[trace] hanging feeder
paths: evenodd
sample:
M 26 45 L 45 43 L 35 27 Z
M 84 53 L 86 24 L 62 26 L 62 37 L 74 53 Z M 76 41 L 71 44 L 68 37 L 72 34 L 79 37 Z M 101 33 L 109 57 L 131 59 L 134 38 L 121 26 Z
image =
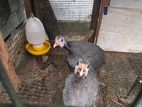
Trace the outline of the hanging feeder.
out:
M 28 42 L 26 46 L 27 51 L 31 54 L 34 55 L 41 55 L 45 54 L 50 50 L 51 46 L 48 40 L 49 40 L 49 39 L 46 33 L 43 25 L 41 21 L 37 18 L 33 16 L 31 17 L 27 20 L 26 24 L 25 28 L 26 26 L 26 37 Z

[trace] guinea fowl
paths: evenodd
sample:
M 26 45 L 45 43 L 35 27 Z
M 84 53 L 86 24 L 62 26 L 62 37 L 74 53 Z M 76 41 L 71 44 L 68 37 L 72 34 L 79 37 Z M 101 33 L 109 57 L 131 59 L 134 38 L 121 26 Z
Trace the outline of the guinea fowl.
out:
M 96 75 L 95 72 L 91 72 L 95 69 L 91 68 L 90 69 L 89 63 L 85 60 L 80 59 L 76 65 L 75 68 L 74 73 L 70 74 L 66 79 L 65 82 L 65 86 L 63 92 L 63 99 L 64 105 L 69 106 L 93 106 L 91 105 L 95 106 L 95 103 L 96 105 L 98 98 L 99 100 L 99 84 L 100 84 L 97 78 L 96 79 Z
M 62 49 L 63 47 L 67 49 L 69 53 L 67 60 L 69 64 L 70 68 L 74 69 L 76 63 L 78 59 L 83 58 L 87 59 L 92 67 L 94 67 L 95 70 L 100 68 L 105 64 L 104 51 L 98 46 L 92 43 L 87 42 L 83 41 L 77 41 L 67 42 L 63 36 L 61 34 L 59 37 L 58 35 L 55 39 L 55 42 L 53 47 L 56 48 L 54 47 L 60 46 Z

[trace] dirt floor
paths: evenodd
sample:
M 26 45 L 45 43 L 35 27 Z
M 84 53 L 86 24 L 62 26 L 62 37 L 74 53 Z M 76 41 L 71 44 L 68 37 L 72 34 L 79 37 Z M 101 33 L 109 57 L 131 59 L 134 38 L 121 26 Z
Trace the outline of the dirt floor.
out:
M 70 72 L 69 71 L 68 65 L 66 61 L 67 55 L 67 51 L 64 49 L 61 49 L 57 48 L 51 52 L 50 55 L 45 55 L 41 57 L 30 56 L 27 52 L 27 56 L 18 69 L 16 69 L 18 77 L 21 79 L 22 83 L 20 87 L 18 88 L 17 92 L 23 100 L 24 102 L 34 104 L 63 104 L 62 97 L 62 91 L 64 87 L 64 81 L 67 76 Z M 142 54 L 119 53 L 111 52 L 105 52 L 106 62 L 105 66 L 100 70 L 100 78 L 102 84 L 101 88 L 102 87 L 101 91 L 103 96 L 103 102 L 104 100 L 106 106 L 109 107 L 123 107 L 134 101 L 134 99 L 140 89 L 139 85 L 130 95 L 127 99 L 127 95 L 130 89 L 134 83 L 137 77 L 137 76 L 141 75 L 142 71 L 141 72 L 142 66 Z M 5 91 L 2 91 L 0 99 L 0 102 L 3 103 L 9 102 L 9 99 Z
M 106 63 L 103 69 L 107 72 L 107 80 L 106 85 L 107 83 L 106 93 L 105 97 L 106 97 L 108 103 L 107 103 L 109 107 L 119 107 L 127 106 L 129 107 L 132 102 L 134 102 L 135 99 L 137 95 L 141 89 L 141 84 L 135 81 L 139 78 L 140 81 L 142 76 L 142 70 L 141 72 L 142 66 L 142 54 L 123 53 L 110 52 L 106 52 Z M 116 106 L 114 106 L 114 103 L 118 105 Z M 132 87 L 132 89 L 131 93 L 130 91 Z M 134 86 L 135 83 L 135 86 L 135 87 Z

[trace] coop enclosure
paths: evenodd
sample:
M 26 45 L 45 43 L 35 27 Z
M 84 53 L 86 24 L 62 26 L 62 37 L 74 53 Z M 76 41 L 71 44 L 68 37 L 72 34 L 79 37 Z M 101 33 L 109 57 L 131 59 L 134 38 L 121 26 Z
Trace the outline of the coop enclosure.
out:
M 25 49 L 25 45 L 27 42 L 25 37 L 24 26 L 25 22 L 30 16 L 31 11 L 37 17 L 41 20 L 50 39 L 50 40 L 54 40 L 55 36 L 59 34 L 63 34 L 65 38 L 69 41 L 78 41 L 83 40 L 89 30 L 93 28 L 94 32 L 93 35 L 89 38 L 88 42 L 97 42 L 102 18 L 104 11 L 104 7 L 109 6 L 109 0 L 47 0 L 0 0 L 0 29 L 2 33 L 11 61 L 16 71 L 16 76 L 20 79 L 21 83 L 16 89 L 16 91 L 21 98 L 25 103 L 32 104 L 63 104 L 62 97 L 62 91 L 64 87 L 64 81 L 67 76 L 70 72 L 68 66 L 66 62 L 67 54 L 66 50 L 62 49 L 56 49 L 52 51 L 50 55 L 44 55 L 39 57 L 30 55 Z M 106 58 L 106 65 L 102 69 L 103 71 L 107 71 L 107 73 L 102 75 L 102 81 L 105 85 L 103 86 L 102 91 L 104 97 L 103 102 L 105 103 L 104 107 L 106 106 L 115 107 L 123 107 L 125 106 L 124 102 L 128 103 L 130 100 L 131 104 L 134 100 L 133 96 L 136 97 L 141 86 L 138 85 L 132 94 L 132 98 L 124 99 L 129 96 L 127 94 L 141 73 L 141 69 L 142 67 L 141 63 L 142 56 L 140 52 L 139 54 L 125 53 L 105 52 Z M 11 102 L 5 90 L 0 85 L 0 103 L 9 103 Z M 116 94 L 118 94 L 125 100 L 123 103 L 119 101 Z M 102 105 L 99 106 L 103 107 Z
M 104 6 L 103 2 L 99 0 L 82 0 L 84 1 L 78 0 L 50 0 L 52 1 L 44 0 L 17 0 L 19 1 L 13 0 L 1 0 L 0 3 L 0 10 L 1 8 L 0 15 L 1 13 L 0 22 L 0 28 L 2 32 L 8 48 L 14 66 L 18 66 L 19 63 L 23 54 L 24 47 L 23 47 L 26 42 L 26 40 L 24 32 L 24 26 L 23 26 L 25 22 L 30 15 L 32 13 L 41 20 L 44 25 L 46 31 L 51 40 L 52 40 L 59 34 L 63 34 L 66 38 L 68 40 L 82 40 L 87 32 L 91 29 L 95 31 L 93 36 L 90 39 L 91 42 L 94 42 L 94 39 L 97 34 L 99 29 L 98 25 L 100 25 L 100 19 L 98 22 L 98 16 L 101 20 L 100 14 L 101 16 L 103 14 L 99 12 L 103 9 L 99 8 Z
M 71 40 L 72 39 L 76 40 L 78 39 L 82 39 L 84 34 L 90 30 L 91 29 L 97 29 L 98 19 L 101 5 L 103 5 L 103 1 L 97 0 L 57 0 L 49 0 L 48 2 L 45 0 L 42 1 L 38 0 L 35 2 L 34 0 L 30 2 L 32 3 L 33 13 L 42 20 L 46 30 L 50 37 L 51 34 L 52 36 L 51 39 L 53 39 L 52 37 L 53 37 L 58 34 L 61 33 L 67 38 Z M 54 31 L 54 33 L 50 32 L 53 31 Z M 50 31 L 47 29 L 51 29 Z M 51 8 L 52 6 L 52 10 Z M 47 20 L 48 18 L 48 22 Z
M 64 84 L 63 80 L 68 73 L 68 72 L 67 64 L 61 63 L 60 61 L 66 55 L 66 52 L 62 52 L 58 51 L 58 54 L 52 57 L 51 60 L 46 57 L 48 56 L 43 56 L 49 63 L 53 61 L 57 62 L 62 64 L 57 66 L 59 66 L 59 73 L 56 72 L 58 69 L 52 65 L 47 68 L 48 64 L 41 64 L 36 60 L 39 58 L 29 55 L 25 49 L 26 41 L 24 24 L 25 25 L 26 20 L 30 17 L 30 13 L 34 13 L 34 15 L 40 19 L 44 25 L 47 33 L 51 41 L 59 34 L 63 34 L 67 40 L 71 41 L 74 40 L 80 40 L 84 39 L 86 33 L 92 28 L 96 32 L 97 27 L 100 8 L 103 2 L 99 0 L 82 0 L 84 1 L 78 0 L 36 0 L 0 0 L 0 31 L 2 32 L 1 36 L 3 36 L 9 56 L 10 60 L 12 64 L 16 70 L 16 73 L 18 77 L 22 82 L 20 87 L 16 90 L 26 102 L 29 97 L 29 103 L 42 103 L 46 104 L 49 103 L 60 102 L 56 99 L 59 99 L 61 95 L 61 87 L 62 89 Z M 1 91 L 0 89 L 1 95 L 0 103 L 10 102 L 9 98 L 4 89 L 0 85 Z M 60 94 L 57 98 L 53 98 L 57 92 L 53 89 L 57 85 L 60 85 L 56 88 L 60 90 Z M 36 89 L 32 91 L 30 96 L 28 93 L 24 99 L 24 96 L 28 89 Z M 54 76 L 58 79 L 53 81 L 46 84 L 47 83 L 43 81 L 49 81 Z M 94 31 L 94 35 L 91 37 L 90 41 L 94 42 L 95 32 Z M 48 89 L 49 93 L 45 93 L 49 84 L 51 87 L 51 89 Z M 44 75 L 49 73 L 52 72 L 47 79 Z M 63 70 L 64 72 L 61 77 L 62 66 L 65 66 Z M 41 84 L 42 92 L 38 88 L 39 84 Z M 28 66 L 27 65 L 30 60 L 32 65 Z M 29 76 L 25 75 L 28 70 L 29 72 Z M 25 69 L 20 67 L 25 64 Z M 47 97 L 48 101 L 43 99 Z M 45 96 L 45 94 L 49 94 L 49 96 Z M 24 80 L 28 80 L 25 83 Z M 57 84 L 56 81 L 60 81 Z M 39 93 L 36 95 L 33 93 Z M 33 80 L 30 78 L 35 78 Z M 38 66 L 38 64 L 42 66 Z M 38 72 L 34 72 L 34 70 Z M 60 75 L 60 77 L 57 76 Z M 33 69 L 28 69 L 31 68 Z

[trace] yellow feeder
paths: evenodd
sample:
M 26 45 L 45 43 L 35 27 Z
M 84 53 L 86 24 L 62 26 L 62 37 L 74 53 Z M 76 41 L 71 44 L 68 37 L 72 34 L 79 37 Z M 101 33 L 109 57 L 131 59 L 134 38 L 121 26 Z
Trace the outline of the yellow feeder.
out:
M 27 51 L 31 54 L 34 55 L 43 55 L 47 53 L 51 48 L 51 46 L 49 42 L 47 40 L 43 45 L 43 46 L 39 48 L 35 48 L 33 45 L 28 43 L 26 46 Z
M 50 50 L 51 46 L 48 40 L 49 40 L 47 35 L 46 33 L 43 25 L 39 19 L 33 16 L 29 18 L 26 23 L 26 36 L 28 43 L 26 46 L 27 51 L 31 54 L 34 55 L 41 55 L 45 54 Z

